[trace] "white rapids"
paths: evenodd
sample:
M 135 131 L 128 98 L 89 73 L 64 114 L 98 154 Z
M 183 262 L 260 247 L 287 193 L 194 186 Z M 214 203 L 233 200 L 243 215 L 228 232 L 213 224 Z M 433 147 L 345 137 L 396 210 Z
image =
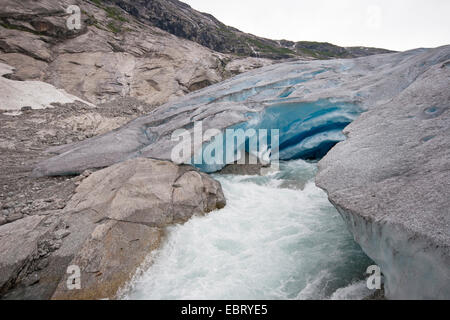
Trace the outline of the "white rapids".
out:
M 227 207 L 203 217 L 195 217 L 183 225 L 178 225 L 168 228 L 166 239 L 159 250 L 151 256 L 152 262 L 149 268 L 136 275 L 121 298 L 128 299 L 359 299 L 372 294 L 365 286 L 366 268 L 373 263 L 361 250 L 352 238 L 339 214 L 329 202 L 325 193 L 315 186 L 314 179 L 317 168 L 316 164 L 298 160 L 282 163 L 280 171 L 268 176 L 213 176 L 221 182 L 227 201 Z

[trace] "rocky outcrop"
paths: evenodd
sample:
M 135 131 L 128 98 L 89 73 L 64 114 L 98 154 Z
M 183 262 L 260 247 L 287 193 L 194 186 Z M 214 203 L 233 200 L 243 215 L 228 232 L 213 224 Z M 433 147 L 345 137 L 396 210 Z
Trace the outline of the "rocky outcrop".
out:
M 239 67 L 227 67 L 228 63 L 241 60 L 245 69 L 271 64 L 269 60 L 253 58 L 251 62 L 244 58 L 218 53 L 193 42 L 179 38 L 158 28 L 144 24 L 119 7 L 92 1 L 22 1 L 4 0 L 0 9 L 0 61 L 12 66 L 17 70 L 8 77 L 14 80 L 38 80 L 47 82 L 80 98 L 96 104 L 126 97 L 138 98 L 153 105 L 159 105 L 172 99 L 220 81 L 240 71 Z M 69 30 L 65 24 L 69 16 L 64 10 L 74 3 L 81 8 L 82 29 L 78 30 Z
M 448 194 L 450 187 L 450 90 L 450 56 L 418 76 L 415 81 L 394 99 L 367 112 L 345 129 L 348 139 L 334 147 L 319 164 L 320 169 L 316 180 L 318 185 L 327 191 L 330 200 L 338 209 L 362 249 L 380 266 L 385 278 L 385 294 L 388 299 L 450 299 L 450 198 Z
M 16 283 L 22 282 L 34 277 L 39 280 L 33 272 L 37 260 L 46 254 L 41 248 L 45 238 L 52 239 L 48 235 L 52 229 L 43 222 L 44 216 L 31 216 L 0 227 L 0 294 L 4 293 L 12 286 Z
M 14 225 L 14 230 L 21 229 L 21 220 L 29 221 L 33 218 L 43 218 L 42 222 L 36 227 L 36 231 L 28 229 L 16 236 L 26 238 L 37 233 L 38 253 L 28 255 L 29 246 L 15 246 L 16 242 L 9 240 L 5 242 L 5 249 L 8 245 L 18 254 L 25 252 L 25 257 L 31 257 L 26 261 L 31 261 L 21 274 L 8 276 L 9 279 L 18 279 L 11 282 L 13 287 L 7 293 L 1 292 L 0 296 L 7 299 L 24 298 L 42 298 L 51 296 L 61 275 L 61 270 L 65 270 L 73 255 L 74 249 L 61 250 L 61 234 L 65 233 L 65 225 L 58 226 L 61 211 L 70 199 L 77 185 L 88 173 L 78 176 L 45 179 L 35 179 L 30 177 L 31 165 L 43 157 L 49 157 L 44 151 L 49 147 L 55 148 L 62 143 L 71 143 L 84 140 L 88 137 L 109 131 L 154 108 L 138 100 L 128 98 L 94 107 L 77 101 L 69 104 L 55 104 L 53 108 L 42 110 L 24 110 L 14 115 L 0 114 L 0 226 Z M 58 228 L 56 237 L 52 235 L 54 227 L 45 226 L 48 222 Z M 84 234 L 82 224 L 77 233 L 86 237 L 90 234 Z M 71 224 L 73 229 L 76 224 Z M 60 248 L 56 253 L 55 248 Z
M 117 290 L 127 282 L 150 253 L 159 246 L 165 227 L 171 224 L 184 222 L 194 215 L 199 215 L 225 207 L 225 200 L 220 184 L 206 175 L 189 166 L 178 166 L 168 162 L 146 159 L 133 159 L 91 174 L 80 183 L 74 195 L 64 209 L 58 213 L 47 217 L 39 216 L 25 218 L 16 222 L 0 226 L 0 268 L 2 272 L 0 288 L 3 294 L 10 289 L 5 298 L 102 299 L 100 298 L 114 298 Z M 68 290 L 66 268 L 73 265 L 79 267 L 81 272 L 81 290 Z

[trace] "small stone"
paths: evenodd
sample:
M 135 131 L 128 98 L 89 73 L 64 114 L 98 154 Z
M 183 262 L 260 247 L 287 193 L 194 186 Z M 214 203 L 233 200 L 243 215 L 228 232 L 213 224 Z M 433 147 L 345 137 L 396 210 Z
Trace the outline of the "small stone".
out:
M 21 213 L 16 213 L 9 215 L 7 218 L 7 222 L 13 222 L 15 221 L 23 218 L 23 214 Z
M 66 237 L 70 234 L 70 231 L 69 231 L 65 229 L 61 229 L 57 231 L 54 234 L 54 238 L 58 240 L 62 239 Z
M 22 283 L 23 284 L 26 286 L 31 286 L 39 282 L 40 278 L 38 274 L 36 273 L 34 273 L 23 280 Z
M 29 207 L 26 207 L 20 210 L 22 211 L 19 211 L 23 214 L 30 214 L 31 211 Z
M 24 112 L 31 111 L 32 109 L 32 107 L 30 106 L 25 106 L 21 108 L 21 111 Z
M 36 266 L 36 270 L 41 270 L 45 268 L 49 265 L 49 259 L 47 258 L 46 258 L 39 260 L 39 261 Z

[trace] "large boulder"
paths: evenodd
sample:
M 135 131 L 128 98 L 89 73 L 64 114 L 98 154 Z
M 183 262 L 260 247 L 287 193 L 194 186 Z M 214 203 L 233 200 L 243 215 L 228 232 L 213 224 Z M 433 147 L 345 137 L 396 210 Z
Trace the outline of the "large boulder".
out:
M 17 221 L 0 226 L 0 295 L 6 299 L 91 299 L 114 298 L 119 289 L 129 281 L 137 268 L 143 264 L 150 253 L 159 246 L 166 226 L 185 222 L 194 215 L 201 215 L 225 206 L 225 200 L 220 184 L 205 174 L 190 166 L 179 166 L 166 161 L 136 158 L 93 173 L 87 172 L 79 177 L 78 187 L 64 209 L 27 217 Z M 81 269 L 81 290 L 69 290 L 67 284 L 69 267 L 74 265 Z
M 80 247 L 69 264 L 77 266 L 81 269 L 81 290 L 69 290 L 66 283 L 67 277 L 62 278 L 52 299 L 87 299 L 114 298 L 118 290 L 129 281 L 137 268 L 143 263 L 150 252 L 159 246 L 164 227 L 171 224 L 186 222 L 192 215 L 200 215 L 225 206 L 225 199 L 219 183 L 208 176 L 188 166 L 178 166 L 170 162 L 139 158 L 124 162 L 94 173 L 84 180 L 77 189 L 76 193 L 66 207 L 64 214 L 69 218 L 73 215 L 77 221 L 81 215 L 88 219 L 92 231 Z M 67 236 L 67 241 L 71 242 L 71 237 Z

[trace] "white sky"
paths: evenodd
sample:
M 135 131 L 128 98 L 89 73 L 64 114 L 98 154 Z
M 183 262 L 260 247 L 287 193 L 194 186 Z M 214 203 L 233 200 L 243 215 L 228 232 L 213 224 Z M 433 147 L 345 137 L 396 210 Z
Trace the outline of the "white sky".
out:
M 441 45 L 450 44 L 450 0 L 181 0 L 199 11 L 210 13 L 225 24 L 255 35 L 272 39 L 323 41 L 343 46 L 365 46 L 378 47 L 396 50 L 404 50 L 422 47 L 436 47 Z

